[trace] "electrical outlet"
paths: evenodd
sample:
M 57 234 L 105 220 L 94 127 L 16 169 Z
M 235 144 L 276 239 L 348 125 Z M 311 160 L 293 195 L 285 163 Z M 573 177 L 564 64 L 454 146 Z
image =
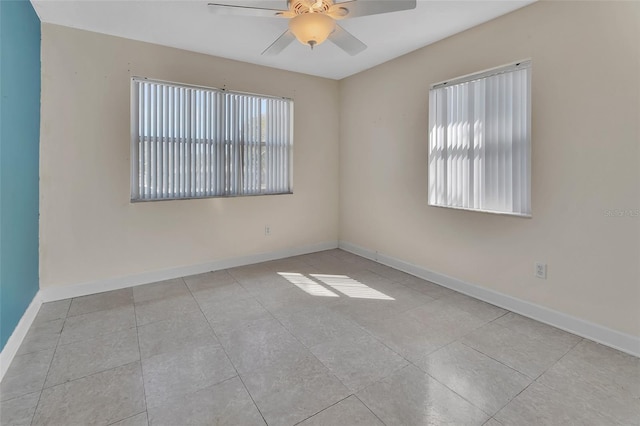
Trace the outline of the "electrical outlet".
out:
M 270 236 L 271 234 L 271 230 L 269 225 L 265 225 L 265 236 Z
M 542 279 L 546 279 L 547 277 L 547 266 L 545 263 L 537 262 L 535 264 L 535 276 L 538 278 Z

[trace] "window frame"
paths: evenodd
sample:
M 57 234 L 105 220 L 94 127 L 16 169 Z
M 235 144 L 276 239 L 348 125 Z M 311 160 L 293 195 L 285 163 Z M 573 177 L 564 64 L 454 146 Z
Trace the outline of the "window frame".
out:
M 253 197 L 266 196 L 292 195 L 294 191 L 293 183 L 294 171 L 294 99 L 286 97 L 245 92 L 205 86 L 189 84 L 138 76 L 131 76 L 130 82 L 130 203 L 141 203 L 161 201 L 172 201 L 219 198 Z M 288 190 L 279 192 L 266 192 L 262 191 L 249 193 L 236 193 L 194 196 L 182 196 L 146 198 L 142 198 L 139 193 L 139 177 L 138 154 L 140 137 L 138 130 L 139 109 L 136 85 L 139 82 L 152 83 L 181 88 L 201 90 L 225 94 L 251 97 L 263 100 L 272 100 L 285 101 L 289 103 L 288 132 L 287 163 L 286 167 L 287 173 L 287 186 Z M 261 135 L 259 145 L 261 154 L 268 144 Z M 208 144 L 215 142 L 200 138 L 191 140 L 192 142 Z M 227 145 L 234 144 L 233 140 L 224 139 L 223 143 L 225 154 Z M 265 170 L 259 169 L 260 179 L 260 186 L 265 185 L 262 176 Z M 182 143 L 189 138 L 179 137 L 175 142 Z M 222 163 L 228 165 L 226 157 Z M 226 127 L 221 130 L 224 135 Z M 221 108 L 226 109 L 226 104 Z M 266 169 L 266 174 L 270 173 Z
M 532 80 L 532 59 L 528 58 L 519 61 L 473 73 L 431 84 L 429 87 L 429 110 L 428 141 L 427 152 L 428 156 L 427 163 L 428 170 L 427 175 L 427 202 L 430 207 L 485 213 L 523 218 L 532 218 L 532 193 L 531 189 L 532 183 L 532 92 L 531 88 Z M 527 104 L 526 123 L 527 128 L 525 154 L 526 152 L 527 167 L 526 180 L 527 178 L 526 193 L 528 197 L 528 213 L 524 213 L 450 205 L 446 205 L 441 203 L 432 202 L 431 182 L 432 147 L 431 149 L 432 127 L 431 116 L 432 92 L 437 89 L 480 80 L 522 69 L 528 69 L 527 79 L 526 100 Z M 489 149 L 495 149 L 494 145 Z

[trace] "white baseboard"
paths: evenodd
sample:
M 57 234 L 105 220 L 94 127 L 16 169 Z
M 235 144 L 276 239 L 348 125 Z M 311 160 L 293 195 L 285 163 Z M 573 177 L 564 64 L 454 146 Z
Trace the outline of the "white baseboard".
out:
M 326 250 L 338 248 L 338 241 L 331 241 L 312 245 L 284 249 L 272 252 L 254 254 L 240 257 L 223 259 L 200 264 L 142 273 L 128 276 L 105 279 L 68 286 L 54 287 L 48 287 L 40 290 L 42 301 L 47 302 L 60 300 L 88 295 L 176 278 L 230 268 L 279 259 Z
M 424 268 L 341 240 L 338 247 L 344 250 L 413 275 L 508 310 L 577 335 L 594 341 L 640 358 L 640 337 L 629 335 L 589 321 L 582 319 L 539 305 L 501 293 L 442 274 Z
M 0 383 L 3 378 L 32 324 L 43 302 L 40 292 L 36 293 L 36 294 L 23 315 L 0 353 Z

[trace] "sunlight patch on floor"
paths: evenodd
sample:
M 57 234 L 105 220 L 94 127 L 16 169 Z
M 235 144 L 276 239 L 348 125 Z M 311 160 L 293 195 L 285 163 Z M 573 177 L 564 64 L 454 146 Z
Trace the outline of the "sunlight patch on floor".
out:
M 345 275 L 310 274 L 310 276 L 320 281 L 334 289 L 352 298 L 383 300 L 395 300 L 395 299 L 381 292 Z
M 277 272 L 278 274 L 296 286 L 309 294 L 314 296 L 329 297 L 339 297 L 339 295 L 314 281 L 300 273 Z

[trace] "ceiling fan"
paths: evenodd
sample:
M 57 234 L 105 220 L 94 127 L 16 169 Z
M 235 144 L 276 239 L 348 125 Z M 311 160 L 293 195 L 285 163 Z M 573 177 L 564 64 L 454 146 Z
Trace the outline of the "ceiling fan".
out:
M 365 44 L 336 23 L 337 20 L 412 9 L 416 8 L 416 0 L 354 0 L 338 2 L 334 0 L 287 0 L 287 9 L 283 10 L 227 4 L 208 3 L 209 10 L 213 13 L 260 17 L 284 18 L 289 20 L 288 24 L 289 28 L 261 53 L 265 55 L 276 55 L 288 46 L 294 39 L 313 48 L 328 39 L 349 54 L 353 56 L 368 48 Z

